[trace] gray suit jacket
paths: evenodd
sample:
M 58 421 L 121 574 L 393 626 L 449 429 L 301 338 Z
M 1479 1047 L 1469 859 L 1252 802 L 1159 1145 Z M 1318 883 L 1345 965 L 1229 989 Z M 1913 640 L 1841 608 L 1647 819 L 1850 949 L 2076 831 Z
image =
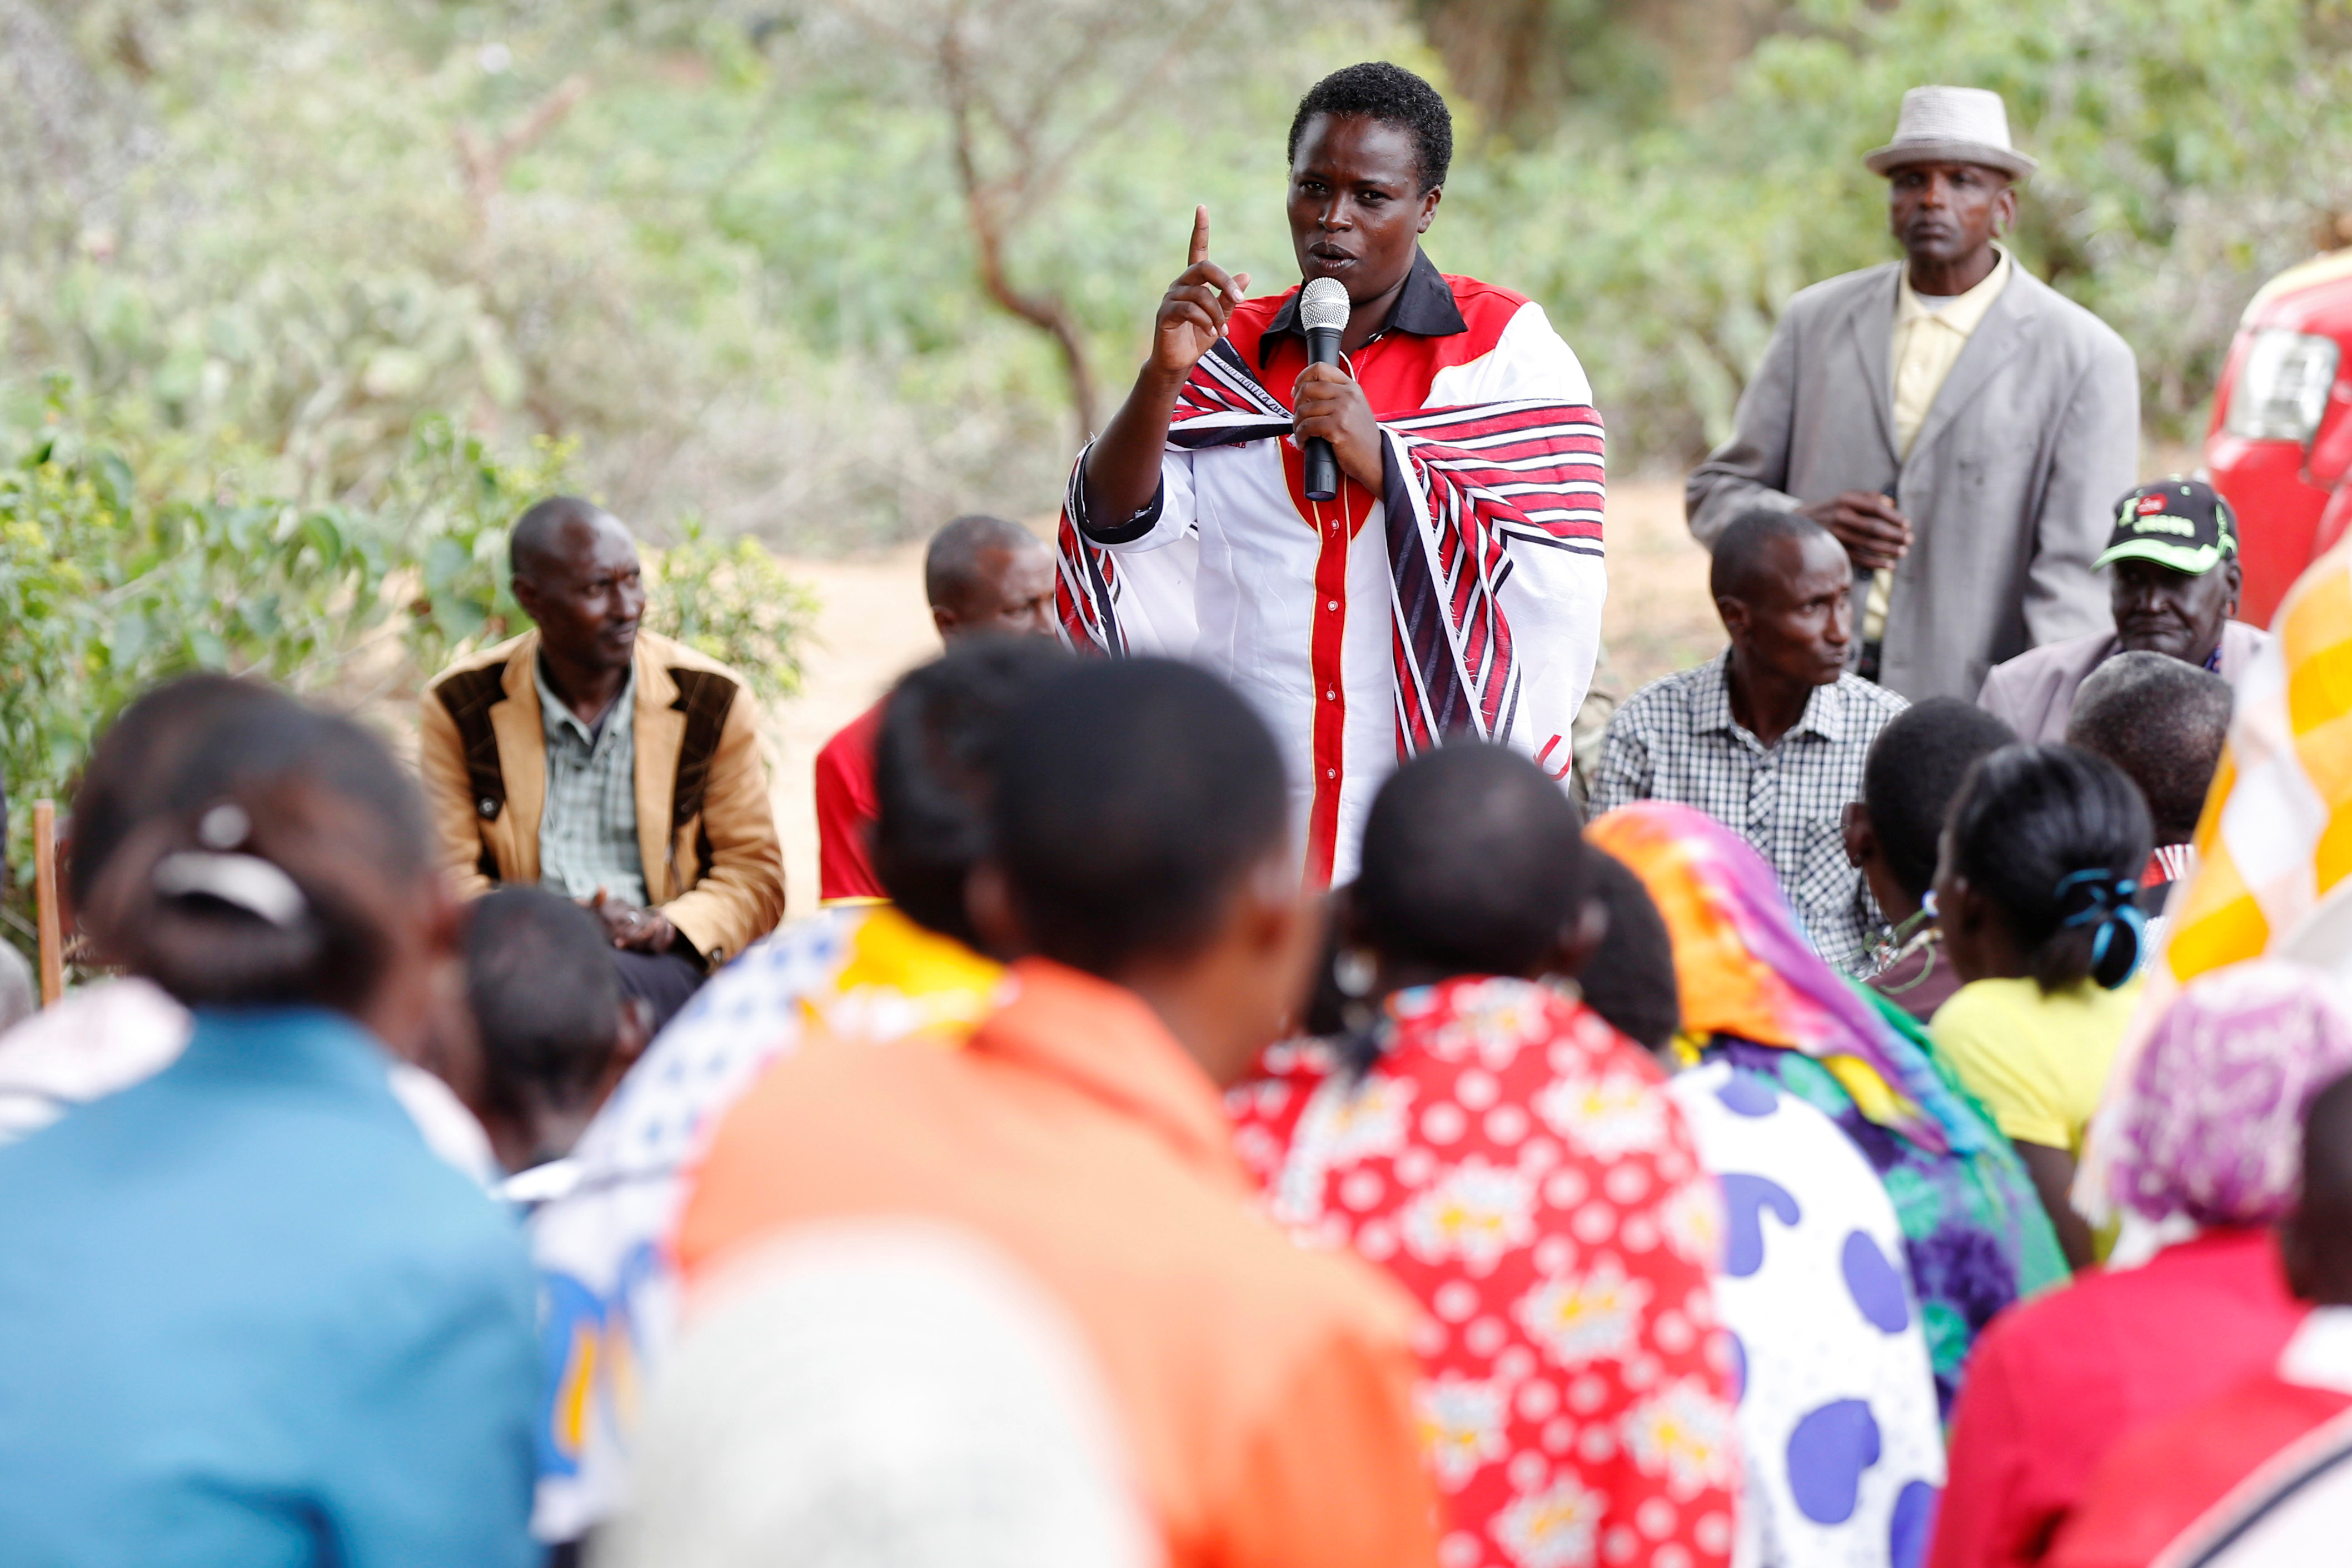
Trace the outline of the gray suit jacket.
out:
M 1693 535 L 1709 546 L 1732 518 L 1751 508 L 1808 506 L 1846 490 L 1891 491 L 1915 527 L 1913 547 L 1895 572 L 1879 680 L 1913 701 L 1941 695 L 1974 700 L 1990 666 L 2038 645 L 2109 629 L 2108 588 L 2089 566 L 2107 539 L 2113 505 L 2136 483 L 2140 430 L 2134 354 L 2109 327 L 2019 267 L 1968 341 L 1924 421 L 1907 461 L 1898 462 L 1893 424 L 1891 348 L 1900 271 L 1900 261 L 1826 280 L 1794 296 L 1737 409 L 1735 434 L 1690 476 L 1685 507 Z
M 2023 741 L 2039 743 L 2063 741 L 2076 695 L 2085 678 L 2120 649 L 2116 632 L 2109 632 L 2039 647 L 1993 668 L 1979 693 L 1978 706 L 2009 725 Z M 2270 642 L 2267 632 L 2234 620 L 2224 622 L 2219 648 L 2219 674 L 2234 686 L 2257 653 Z

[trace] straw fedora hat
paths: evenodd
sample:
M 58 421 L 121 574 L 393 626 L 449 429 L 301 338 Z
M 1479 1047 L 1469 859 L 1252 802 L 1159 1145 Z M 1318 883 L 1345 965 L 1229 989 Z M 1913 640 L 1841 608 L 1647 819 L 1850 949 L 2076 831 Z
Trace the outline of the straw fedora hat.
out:
M 1865 155 L 1865 165 L 1881 176 L 1907 164 L 1926 162 L 1970 163 L 1998 169 L 2018 179 L 2032 174 L 2038 166 L 2035 160 L 2014 150 L 2011 141 L 2004 103 L 1999 93 L 1989 89 L 1944 86 L 1925 86 L 1910 89 L 1904 94 L 1895 140 Z

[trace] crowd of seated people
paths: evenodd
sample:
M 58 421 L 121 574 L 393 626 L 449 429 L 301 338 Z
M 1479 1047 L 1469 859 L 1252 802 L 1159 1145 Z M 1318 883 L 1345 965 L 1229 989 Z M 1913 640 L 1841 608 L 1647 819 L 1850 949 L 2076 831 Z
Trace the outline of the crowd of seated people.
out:
M 2153 1563 L 2183 1541 L 2287 1540 L 2332 1493 L 2273 1480 L 2351 1447 L 2352 1010 L 2309 953 L 2149 972 L 2182 923 L 2233 706 L 2230 681 L 2175 651 L 2110 645 L 2031 724 L 1948 696 L 1907 705 L 1839 665 L 1851 571 L 1804 517 L 1751 513 L 1717 541 L 1727 654 L 1622 709 L 1586 818 L 1553 772 L 1509 748 L 1455 742 L 1400 765 L 1372 800 L 1347 887 L 1301 888 L 1281 747 L 1220 678 L 1178 661 L 1077 659 L 1042 635 L 1045 552 L 993 519 L 958 519 L 933 551 L 934 616 L 947 644 L 827 747 L 826 907 L 791 922 L 748 682 L 647 632 L 626 529 L 562 497 L 519 519 L 513 570 L 537 631 L 459 664 L 426 693 L 421 785 L 363 728 L 252 681 L 195 674 L 145 694 L 107 728 L 73 799 L 64 880 L 93 978 L 0 1039 L 0 1555 L 47 1562 L 1234 1564 L 1238 1567 Z M 1765 817 L 1726 807 L 1769 768 L 1790 769 Z

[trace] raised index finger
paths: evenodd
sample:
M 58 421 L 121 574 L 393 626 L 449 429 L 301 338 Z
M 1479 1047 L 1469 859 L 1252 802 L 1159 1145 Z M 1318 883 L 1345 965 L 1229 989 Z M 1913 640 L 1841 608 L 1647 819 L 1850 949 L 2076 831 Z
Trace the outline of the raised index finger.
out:
M 1189 264 L 1197 264 L 1207 258 L 1209 252 L 1209 219 L 1205 204 L 1196 205 L 1194 223 L 1190 242 Z

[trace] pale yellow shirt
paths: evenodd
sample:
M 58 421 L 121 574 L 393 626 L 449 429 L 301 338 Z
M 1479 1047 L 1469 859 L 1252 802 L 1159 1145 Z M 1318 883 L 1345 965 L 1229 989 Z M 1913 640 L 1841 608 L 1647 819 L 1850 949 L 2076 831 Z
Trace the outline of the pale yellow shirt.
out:
M 1968 291 L 1931 306 L 1912 288 L 1906 266 L 1902 272 L 1892 344 L 1893 420 L 1899 458 L 1906 459 L 1934 401 L 1969 340 L 2009 280 L 2012 267 L 2009 254 L 1996 246 L 1997 263 L 1985 278 Z M 1892 570 L 1874 572 L 1864 617 L 1864 641 L 1874 642 L 1883 639 L 1886 606 L 1891 593 Z
M 2080 1154 L 2088 1122 L 2100 1103 L 2119 1043 L 2144 988 L 2144 977 L 2137 976 L 2112 992 L 2085 980 L 2054 993 L 2045 993 L 2030 978 L 1981 979 L 1961 987 L 1935 1014 L 1929 1030 L 1937 1055 L 1991 1113 L 2002 1132 L 2012 1139 Z

